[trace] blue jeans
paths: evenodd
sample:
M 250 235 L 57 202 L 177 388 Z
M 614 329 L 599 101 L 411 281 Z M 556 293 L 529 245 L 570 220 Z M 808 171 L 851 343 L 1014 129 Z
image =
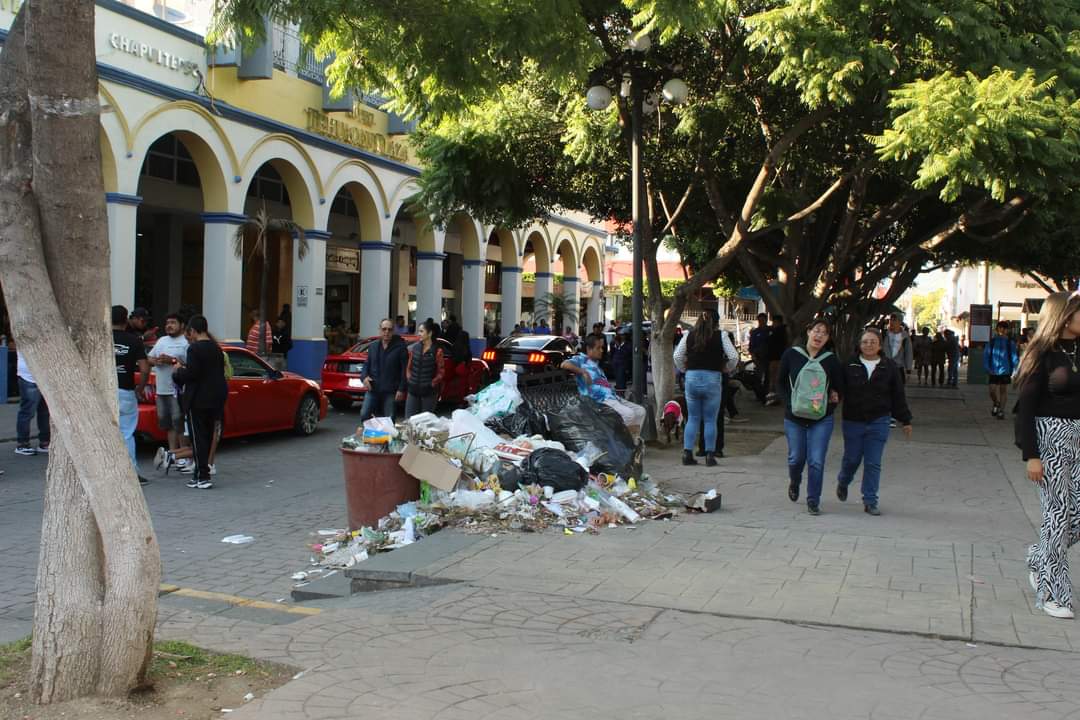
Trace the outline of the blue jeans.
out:
M 861 489 L 864 505 L 877 505 L 883 452 L 890 433 L 890 418 L 885 416 L 869 422 L 843 421 L 844 451 L 841 469 L 837 479 L 838 484 L 846 487 L 851 484 L 860 464 L 864 465 Z
M 395 392 L 381 393 L 373 391 L 369 391 L 365 393 L 361 413 L 361 423 L 372 417 L 389 417 L 393 418 L 395 415 Z
M 688 412 L 684 433 L 684 450 L 693 450 L 697 437 L 699 426 L 704 421 L 704 447 L 707 452 L 715 452 L 717 436 L 717 418 L 722 400 L 723 379 L 720 371 L 700 370 L 688 370 L 685 377 L 685 394 Z
M 803 467 L 808 464 L 806 499 L 808 503 L 819 503 L 821 494 L 826 456 L 834 425 L 834 419 L 832 415 L 827 416 L 806 426 L 785 418 L 784 428 L 788 446 L 788 458 L 789 478 L 792 484 L 798 486 L 801 482 Z
M 135 446 L 134 433 L 136 429 L 138 420 L 138 401 L 134 390 L 118 389 L 119 425 L 121 435 L 125 442 L 133 466 L 137 473 L 138 469 Z
M 20 399 L 16 422 L 17 442 L 18 446 L 26 446 L 30 444 L 30 421 L 36 412 L 38 432 L 38 441 L 40 445 L 48 445 L 50 441 L 50 419 L 48 407 L 36 384 L 28 382 L 20 377 L 18 383 Z
M 958 376 L 959 356 L 954 356 L 948 358 L 947 377 L 947 384 L 952 385 L 958 385 Z

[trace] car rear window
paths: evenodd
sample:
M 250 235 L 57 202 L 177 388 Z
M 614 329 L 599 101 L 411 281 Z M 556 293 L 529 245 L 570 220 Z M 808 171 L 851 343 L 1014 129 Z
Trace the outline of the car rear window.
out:
M 508 348 L 543 349 L 552 340 L 551 336 L 524 336 L 516 337 L 509 337 L 500 342 L 498 347 L 503 348 Z
M 366 340 L 358 343 L 348 350 L 349 353 L 361 353 L 366 352 L 369 346 L 373 344 L 376 340 Z

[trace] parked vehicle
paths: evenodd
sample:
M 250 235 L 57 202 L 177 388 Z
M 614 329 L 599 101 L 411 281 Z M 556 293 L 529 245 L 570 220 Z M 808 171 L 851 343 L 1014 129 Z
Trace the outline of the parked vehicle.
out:
M 366 390 L 361 379 L 361 374 L 368 357 L 368 347 L 381 338 L 371 337 L 360 341 L 345 353 L 329 356 L 325 359 L 321 376 L 323 393 L 335 409 L 343 411 L 351 408 L 354 402 L 362 401 Z M 436 340 L 443 352 L 445 367 L 445 381 L 440 390 L 439 402 L 459 405 L 464 403 L 466 396 L 476 393 L 489 381 L 489 366 L 483 359 L 473 358 L 466 373 L 459 372 L 458 364 L 452 358 L 452 345 L 442 337 Z M 408 345 L 418 341 L 419 337 L 414 335 L 400 336 Z
M 574 354 L 572 346 L 564 337 L 551 335 L 522 335 L 507 337 L 495 347 L 484 351 L 482 356 L 488 365 L 492 378 L 498 377 L 504 367 L 513 365 L 519 373 L 537 372 L 560 366 L 562 362 Z
M 327 402 L 321 391 L 318 383 L 293 373 L 276 370 L 255 354 L 243 348 L 225 347 L 233 370 L 233 376 L 228 382 L 228 394 L 222 431 L 225 438 L 288 430 L 307 436 L 314 433 L 319 422 L 327 416 Z M 153 377 L 151 377 L 145 398 L 140 402 L 136 434 L 139 438 L 162 442 L 166 440 L 166 432 L 159 429 L 155 404 Z

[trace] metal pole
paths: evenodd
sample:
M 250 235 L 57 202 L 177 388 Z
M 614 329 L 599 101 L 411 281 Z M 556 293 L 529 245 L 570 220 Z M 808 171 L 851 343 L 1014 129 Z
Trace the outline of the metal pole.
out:
M 633 77 L 630 96 L 631 110 L 631 129 L 632 135 L 631 150 L 633 249 L 632 301 L 632 341 L 633 353 L 632 376 L 633 402 L 646 405 L 645 371 L 643 356 L 644 340 L 643 331 L 643 260 L 642 213 L 644 209 L 642 199 L 641 156 L 642 134 L 642 105 L 644 97 L 639 79 Z

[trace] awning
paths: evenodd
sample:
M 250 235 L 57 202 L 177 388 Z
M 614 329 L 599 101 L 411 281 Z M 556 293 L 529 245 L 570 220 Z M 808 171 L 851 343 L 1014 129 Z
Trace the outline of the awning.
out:
M 1046 298 L 1029 298 L 1024 300 L 1021 311 L 1024 314 L 1039 314 Z

